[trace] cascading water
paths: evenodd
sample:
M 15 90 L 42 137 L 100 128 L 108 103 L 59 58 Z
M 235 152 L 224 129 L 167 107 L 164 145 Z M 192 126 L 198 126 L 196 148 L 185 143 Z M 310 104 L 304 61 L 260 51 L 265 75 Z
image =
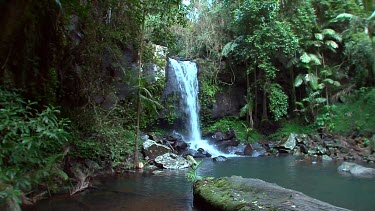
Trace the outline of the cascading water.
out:
M 197 101 L 198 93 L 197 67 L 195 63 L 188 61 L 178 61 L 170 58 L 169 61 L 175 72 L 176 77 L 179 90 L 184 104 L 185 113 L 188 114 L 188 121 L 189 141 L 197 141 L 201 139 L 199 123 L 198 112 L 198 105 Z
M 196 63 L 189 61 L 179 61 L 169 58 L 169 63 L 173 69 L 175 73 L 178 86 L 183 101 L 184 107 L 184 111 L 188 117 L 188 130 L 189 134 L 188 141 L 190 144 L 190 148 L 197 150 L 197 149 L 201 148 L 210 153 L 211 155 L 215 156 L 224 155 L 220 151 L 206 141 L 201 139 L 201 135 L 199 123 L 199 119 L 198 90 L 198 81 L 197 77 L 198 69 Z

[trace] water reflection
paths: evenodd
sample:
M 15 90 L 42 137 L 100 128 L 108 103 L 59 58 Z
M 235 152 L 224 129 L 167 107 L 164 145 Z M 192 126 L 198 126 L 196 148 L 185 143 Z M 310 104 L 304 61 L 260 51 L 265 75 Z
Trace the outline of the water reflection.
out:
M 341 175 L 337 173 L 336 169 L 339 163 L 331 162 L 319 162 L 313 164 L 313 160 L 302 160 L 298 157 L 289 156 L 285 157 L 231 158 L 224 162 L 214 162 L 209 159 L 204 160 L 198 173 L 203 176 L 211 176 L 218 177 L 236 175 L 244 177 L 258 178 L 288 188 L 300 191 L 310 196 L 338 206 L 356 210 L 372 210 L 375 206 L 375 183 L 373 179 L 360 179 Z M 93 189 L 72 197 L 55 197 L 49 200 L 44 201 L 29 210 L 145 210 L 197 210 L 192 207 L 193 201 L 191 184 L 186 181 L 185 176 L 186 171 L 170 171 L 166 170 L 160 174 L 156 175 L 128 173 L 123 175 L 103 178 L 98 179 L 98 189 Z

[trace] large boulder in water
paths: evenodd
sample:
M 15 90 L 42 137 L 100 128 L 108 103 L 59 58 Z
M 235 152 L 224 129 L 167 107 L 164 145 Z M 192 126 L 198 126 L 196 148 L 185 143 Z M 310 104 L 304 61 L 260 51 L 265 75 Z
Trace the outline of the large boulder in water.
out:
M 193 157 L 194 158 L 202 158 L 211 157 L 212 155 L 203 149 L 201 148 L 197 149 L 199 150 L 191 149 L 189 149 L 185 151 L 184 151 L 180 154 L 184 157 L 188 156 L 189 155 Z
M 261 144 L 257 142 L 252 142 L 254 143 L 248 143 L 245 148 L 244 151 L 244 155 L 253 157 L 257 157 L 265 155 L 267 152 L 266 148 Z
M 170 148 L 164 145 L 156 143 L 157 142 L 150 140 L 148 140 L 143 143 L 143 152 L 146 158 L 146 159 L 153 160 L 157 157 L 164 154 L 172 151 Z
M 375 177 L 375 169 L 371 168 L 364 167 L 358 164 L 353 163 L 349 162 L 343 162 L 338 168 L 337 170 L 340 172 L 345 172 L 349 173 L 354 176 L 361 177 Z
M 222 152 L 227 153 L 231 153 L 229 152 L 233 151 L 233 148 L 238 146 L 240 143 L 237 139 L 234 130 L 230 129 L 231 130 L 228 130 L 224 133 L 219 131 L 211 133 L 205 134 L 203 137 L 204 140 L 207 140 L 210 145 L 214 145 L 216 148 Z
M 268 183 L 258 179 L 244 178 L 237 176 L 233 176 L 231 177 L 219 178 L 217 179 L 209 178 L 199 181 L 194 184 L 194 199 L 195 207 L 200 208 L 203 210 L 302 210 L 306 211 L 325 210 L 348 210 L 343 208 L 337 207 L 310 197 L 300 192 L 288 189 L 286 189 L 275 184 Z
M 296 146 L 297 142 L 296 140 L 297 134 L 293 133 L 291 133 L 288 138 L 280 142 L 278 145 L 279 148 L 283 148 L 290 151 L 294 149 Z
M 165 142 L 166 143 L 172 147 L 173 147 L 173 149 L 179 153 L 180 153 L 187 149 L 188 148 L 188 144 L 186 143 L 181 135 L 174 131 L 173 132 L 170 136 L 168 136 L 163 139 Z
M 203 139 L 213 143 L 235 139 L 236 139 L 236 135 L 234 130 L 233 129 L 229 129 L 225 132 L 218 131 L 214 132 L 211 132 L 204 135 L 203 134 Z
M 172 153 L 166 153 L 155 158 L 155 162 L 157 166 L 167 169 L 179 169 L 188 168 L 190 165 L 190 163 L 184 158 Z

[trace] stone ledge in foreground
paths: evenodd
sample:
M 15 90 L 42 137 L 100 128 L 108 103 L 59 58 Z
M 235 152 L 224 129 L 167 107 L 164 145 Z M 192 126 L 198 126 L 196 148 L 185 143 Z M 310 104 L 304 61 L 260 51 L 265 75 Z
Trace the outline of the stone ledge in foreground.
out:
M 239 176 L 234 176 L 230 177 L 225 177 L 216 179 L 212 178 L 206 178 L 194 184 L 194 203 L 198 208 L 202 208 L 205 210 L 239 210 L 243 211 L 248 210 L 302 210 L 306 211 L 311 210 L 348 210 L 343 208 L 337 207 L 310 197 L 300 192 L 284 188 L 275 184 L 268 183 L 258 179 L 247 178 L 243 178 Z

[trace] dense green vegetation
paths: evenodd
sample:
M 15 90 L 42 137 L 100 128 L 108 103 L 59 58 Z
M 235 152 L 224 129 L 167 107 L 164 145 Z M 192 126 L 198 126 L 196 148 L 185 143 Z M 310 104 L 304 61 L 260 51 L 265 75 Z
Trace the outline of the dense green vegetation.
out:
M 36 104 L 29 101 L 25 101 L 16 93 L 0 89 L 0 139 L 2 140 L 0 144 L 0 170 L 1 192 L 0 191 L 1 200 L 7 201 L 12 208 L 18 211 L 20 202 L 20 197 L 24 191 L 29 191 L 36 185 L 42 183 L 48 186 L 54 185 L 54 177 L 59 177 L 65 180 L 69 177 L 61 170 L 57 164 L 65 155 L 68 151 L 62 151 L 63 144 L 68 141 L 69 135 L 65 130 L 69 122 L 65 119 L 60 119 L 56 116 L 60 111 L 50 105 L 40 112 L 36 112 L 32 107 Z
M 201 120 L 204 132 L 233 129 L 240 141 L 255 141 L 261 138 L 279 140 L 292 132 L 301 133 L 323 132 L 350 134 L 354 132 L 369 139 L 375 131 L 374 107 L 375 103 L 375 44 L 373 38 L 375 31 L 374 1 L 354 0 L 263 0 L 216 0 L 190 1 L 189 5 L 183 4 L 181 0 L 111 0 L 89 1 L 67 0 L 11 1 L 0 1 L 0 27 L 0 105 L 0 199 L 17 208 L 21 198 L 30 190 L 39 186 L 50 189 L 68 177 L 61 167 L 71 160 L 92 160 L 110 169 L 121 170 L 137 166 L 140 131 L 161 131 L 176 124 L 182 116 L 175 111 L 175 99 L 163 99 L 162 94 L 165 84 L 163 74 L 157 73 L 159 80 L 153 80 L 154 76 L 147 73 L 147 66 L 154 63 L 161 69 L 165 68 L 166 60 L 155 55 L 155 45 L 168 47 L 168 56 L 194 59 L 199 64 L 200 104 Z M 239 111 L 215 117 L 212 111 L 215 106 L 220 106 L 217 97 L 229 92 L 241 99 Z

